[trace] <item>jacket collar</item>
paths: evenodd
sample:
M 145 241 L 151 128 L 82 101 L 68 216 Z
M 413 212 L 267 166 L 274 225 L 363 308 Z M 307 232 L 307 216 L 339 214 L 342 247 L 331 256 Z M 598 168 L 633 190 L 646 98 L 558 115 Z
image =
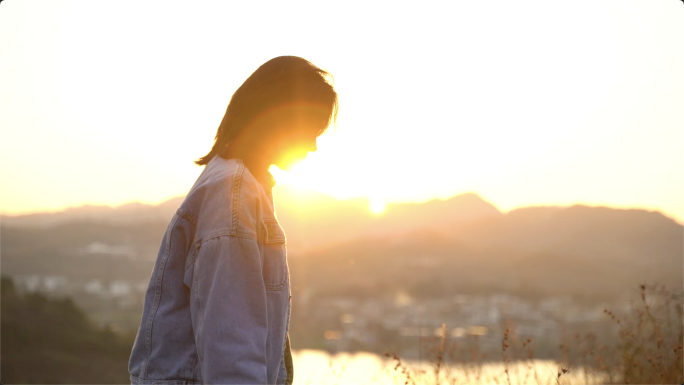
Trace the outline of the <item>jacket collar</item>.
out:
M 268 190 L 271 190 L 276 183 L 276 181 L 272 174 L 267 170 L 263 171 L 259 173 L 252 172 L 252 169 L 250 169 L 250 173 L 252 173 L 255 178 Z
M 263 169 L 254 165 L 250 162 L 239 158 L 230 158 L 230 160 L 233 160 L 243 164 L 249 171 L 252 176 L 268 191 L 270 191 L 276 183 L 275 179 L 268 169 Z M 221 158 L 217 153 L 214 158 L 220 158 L 223 160 L 229 160 Z

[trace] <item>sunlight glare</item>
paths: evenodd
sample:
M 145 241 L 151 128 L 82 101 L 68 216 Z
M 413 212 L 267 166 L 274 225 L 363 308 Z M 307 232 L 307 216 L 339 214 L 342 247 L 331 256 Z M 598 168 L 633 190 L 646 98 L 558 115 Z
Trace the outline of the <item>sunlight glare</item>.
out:
M 377 199 L 372 199 L 374 200 L 370 200 L 369 205 L 370 210 L 375 214 L 379 214 L 383 212 L 385 210 L 386 206 L 385 202 L 381 200 Z

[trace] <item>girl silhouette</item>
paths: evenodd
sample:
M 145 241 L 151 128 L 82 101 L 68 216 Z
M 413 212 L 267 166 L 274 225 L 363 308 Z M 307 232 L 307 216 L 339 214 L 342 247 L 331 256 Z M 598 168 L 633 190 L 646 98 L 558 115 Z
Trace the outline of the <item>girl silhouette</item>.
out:
M 336 117 L 338 106 L 337 94 L 327 79 L 329 74 L 303 58 L 291 56 L 273 58 L 261 66 L 234 92 L 216 135 L 214 144 L 208 154 L 195 162 L 205 168 L 170 221 L 163 238 L 145 297 L 141 322 L 129 361 L 131 384 L 292 384 L 293 371 L 288 334 L 291 302 L 289 272 L 286 255 L 286 236 L 276 217 L 271 189 L 275 182 L 268 169 L 271 164 L 287 169 L 317 149 L 316 140 Z

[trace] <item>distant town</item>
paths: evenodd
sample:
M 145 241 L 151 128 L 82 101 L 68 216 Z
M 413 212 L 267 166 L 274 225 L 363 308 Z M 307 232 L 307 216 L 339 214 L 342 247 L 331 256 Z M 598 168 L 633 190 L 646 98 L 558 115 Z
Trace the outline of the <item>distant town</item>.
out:
M 390 349 L 407 357 L 418 358 L 421 341 L 442 337 L 442 323 L 446 326 L 447 337 L 456 341 L 476 337 L 481 348 L 495 353 L 501 342 L 502 331 L 507 327 L 513 328 L 519 339 L 531 338 L 538 342 L 537 352 L 542 355 L 547 349 L 550 356 L 560 342 L 563 333 L 570 334 L 599 327 L 616 336 L 617 328 L 605 314 L 604 309 L 609 308 L 616 314 L 629 312 L 630 302 L 626 299 L 590 306 L 579 303 L 568 296 L 528 300 L 512 295 L 501 293 L 486 295 L 458 294 L 442 298 L 418 299 L 405 292 L 398 292 L 391 296 L 384 295 L 362 299 L 342 296 L 319 297 L 313 289 L 303 289 L 293 296 L 293 311 L 290 331 L 295 348 L 323 349 L 331 352 L 350 351 L 366 351 L 381 353 Z M 20 275 L 13 277 L 18 288 L 25 291 L 42 291 L 58 297 L 69 296 L 100 324 L 109 326 L 111 330 L 134 332 L 138 328 L 147 281 L 132 282 L 121 280 L 107 281 L 97 278 L 78 281 L 55 275 Z

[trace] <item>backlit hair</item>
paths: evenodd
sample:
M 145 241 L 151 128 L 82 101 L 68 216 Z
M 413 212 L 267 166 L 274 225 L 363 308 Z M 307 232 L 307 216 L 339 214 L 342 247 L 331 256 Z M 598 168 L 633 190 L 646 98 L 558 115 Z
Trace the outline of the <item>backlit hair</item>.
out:
M 307 120 L 315 122 L 316 135 L 320 135 L 336 120 L 338 107 L 338 96 L 328 79 L 332 79 L 331 75 L 305 59 L 294 56 L 280 56 L 267 61 L 248 77 L 232 96 L 224 116 L 216 134 L 214 145 L 209 153 L 194 163 L 205 166 L 216 154 L 226 159 L 229 145 L 240 134 L 253 140 L 268 140 L 268 125 L 260 122 L 284 119 L 293 119 L 304 114 Z

